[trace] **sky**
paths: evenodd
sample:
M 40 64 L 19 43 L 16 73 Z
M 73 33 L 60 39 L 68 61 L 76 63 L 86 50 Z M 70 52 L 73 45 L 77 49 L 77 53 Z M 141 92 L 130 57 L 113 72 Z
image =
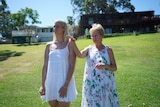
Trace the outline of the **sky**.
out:
M 22 9 L 25 9 L 25 7 L 32 8 L 33 10 L 37 10 L 39 15 L 39 20 L 43 23 L 39 24 L 35 24 L 38 26 L 53 26 L 54 21 L 58 19 L 59 19 L 63 20 L 67 22 L 67 16 L 73 16 L 74 18 L 78 18 L 78 15 L 73 15 L 73 8 L 71 4 L 71 0 L 6 0 L 6 2 L 8 6 L 11 13 L 15 13 Z M 155 11 L 155 15 L 160 15 L 160 0 L 131 0 L 131 2 L 135 7 L 135 12 L 138 11 L 146 11 L 153 10 Z

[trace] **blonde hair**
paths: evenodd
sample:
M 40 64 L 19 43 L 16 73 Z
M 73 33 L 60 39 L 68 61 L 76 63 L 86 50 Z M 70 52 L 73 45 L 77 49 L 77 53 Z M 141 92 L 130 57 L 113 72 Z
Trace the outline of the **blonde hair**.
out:
M 64 30 L 63 37 L 64 41 L 67 41 L 68 40 L 66 36 L 67 34 L 68 36 L 68 32 L 67 23 L 65 21 L 61 20 L 56 20 L 55 23 L 59 23 L 62 28 L 63 26 Z M 54 33 L 54 37 L 53 41 L 55 41 L 57 39 L 56 36 L 55 31 Z
M 104 34 L 104 29 L 102 25 L 100 24 L 96 24 L 96 23 L 92 25 L 92 27 L 89 32 L 90 32 L 91 35 L 92 31 L 96 31 L 95 30 L 99 32 L 99 33 L 103 38 Z

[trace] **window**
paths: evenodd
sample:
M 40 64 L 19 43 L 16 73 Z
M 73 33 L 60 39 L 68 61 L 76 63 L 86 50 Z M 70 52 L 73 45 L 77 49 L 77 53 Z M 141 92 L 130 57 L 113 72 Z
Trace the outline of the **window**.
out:
M 50 28 L 50 32 L 53 32 L 53 28 Z
M 42 32 L 42 29 L 37 29 L 37 32 Z
M 93 18 L 89 18 L 88 23 L 90 25 L 92 25 L 94 22 Z

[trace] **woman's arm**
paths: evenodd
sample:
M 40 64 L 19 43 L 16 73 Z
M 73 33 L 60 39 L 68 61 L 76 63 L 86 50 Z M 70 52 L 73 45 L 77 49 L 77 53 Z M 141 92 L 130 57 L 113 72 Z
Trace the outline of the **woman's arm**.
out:
M 86 56 L 88 52 L 88 48 L 86 48 L 81 51 L 78 49 L 76 44 L 74 40 L 73 42 L 71 39 L 70 43 L 72 48 L 73 48 L 74 52 L 76 55 L 77 56 L 80 58 L 82 58 L 86 57 Z
M 117 69 L 117 67 L 115 59 L 114 54 L 111 48 L 108 48 L 108 52 L 110 60 L 110 65 L 106 65 L 106 67 L 105 68 L 111 71 L 116 71 Z
M 39 90 L 39 91 L 41 95 L 45 95 L 45 83 L 47 71 L 48 61 L 49 47 L 51 45 L 47 44 L 45 50 L 44 58 L 44 62 L 42 70 L 42 81 L 41 86 Z

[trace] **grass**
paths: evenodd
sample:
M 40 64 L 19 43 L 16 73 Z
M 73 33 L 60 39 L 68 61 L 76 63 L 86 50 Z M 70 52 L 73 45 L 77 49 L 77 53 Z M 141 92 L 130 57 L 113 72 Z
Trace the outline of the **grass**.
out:
M 114 51 L 115 56 L 118 68 L 117 72 L 115 72 L 115 75 L 120 105 L 122 107 L 160 107 L 160 48 L 159 44 L 160 38 L 160 33 L 155 33 L 151 34 L 141 34 L 137 36 L 130 35 L 128 36 L 123 36 L 107 38 L 103 38 L 103 44 L 111 46 Z M 41 70 L 43 62 L 43 58 L 45 43 L 35 44 L 30 45 L 24 44 L 20 45 L 14 44 L 0 44 L 0 107 L 48 107 L 47 103 L 42 104 L 38 91 L 40 86 L 41 80 Z M 80 107 L 81 99 L 81 92 L 82 86 L 83 72 L 85 61 L 85 59 L 81 59 L 77 58 L 75 73 L 74 73 L 78 95 L 76 101 L 71 103 L 71 107 Z M 76 42 L 80 50 L 92 43 L 91 39 L 78 39 Z

